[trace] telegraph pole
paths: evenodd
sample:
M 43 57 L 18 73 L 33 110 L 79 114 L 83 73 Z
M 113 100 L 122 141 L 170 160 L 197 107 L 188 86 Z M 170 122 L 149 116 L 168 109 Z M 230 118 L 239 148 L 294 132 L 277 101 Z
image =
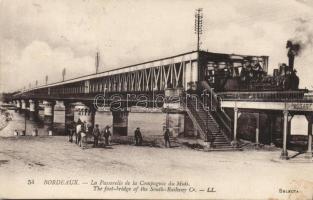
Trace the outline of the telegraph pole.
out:
M 197 51 L 201 50 L 200 49 L 200 44 L 201 44 L 200 40 L 200 36 L 203 32 L 203 15 L 202 10 L 203 10 L 202 8 L 198 8 L 197 10 L 196 8 L 195 17 L 195 33 L 197 36 Z
M 99 68 L 99 63 L 100 61 L 99 52 L 97 52 L 96 55 L 95 61 L 96 73 L 97 75 Z
M 66 70 L 65 67 L 62 71 L 62 80 L 65 81 Z
M 46 75 L 45 80 L 46 86 L 48 83 L 48 75 Z

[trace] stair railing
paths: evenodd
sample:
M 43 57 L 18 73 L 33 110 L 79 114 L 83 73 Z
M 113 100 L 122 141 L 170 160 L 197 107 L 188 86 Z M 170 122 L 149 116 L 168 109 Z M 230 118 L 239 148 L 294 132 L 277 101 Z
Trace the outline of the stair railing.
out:
M 204 128 L 199 122 L 201 121 L 203 123 L 202 119 L 201 118 L 198 114 L 196 109 L 194 107 L 190 101 L 189 103 L 188 95 L 184 94 L 183 94 L 181 99 L 183 100 L 181 101 L 182 105 L 185 109 L 188 115 L 199 132 L 202 138 L 205 138 L 206 136 L 206 132 Z
M 232 126 L 232 121 L 230 117 L 228 115 L 220 106 L 220 100 L 221 100 L 219 96 L 214 90 L 206 81 L 202 81 L 201 84 L 202 88 L 206 90 L 207 91 L 209 95 L 208 104 L 211 105 L 211 109 L 217 118 L 220 123 L 220 127 L 224 133 L 229 137 L 227 138 L 231 138 Z

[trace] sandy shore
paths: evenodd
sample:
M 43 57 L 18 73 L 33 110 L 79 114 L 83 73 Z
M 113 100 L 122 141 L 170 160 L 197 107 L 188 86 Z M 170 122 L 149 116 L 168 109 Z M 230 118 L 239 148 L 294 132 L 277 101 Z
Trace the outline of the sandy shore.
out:
M 115 144 L 106 148 L 89 148 L 82 150 L 77 145 L 68 142 L 66 137 L 60 136 L 50 137 L 46 136 L 34 137 L 29 136 L 23 137 L 16 137 L 0 138 L 0 189 L 1 197 L 32 197 L 41 197 L 45 196 L 59 198 L 65 195 L 78 198 L 87 197 L 97 198 L 114 197 L 140 198 L 152 197 L 193 198 L 266 198 L 272 197 L 285 199 L 284 198 L 303 195 L 312 197 L 313 185 L 312 162 L 299 158 L 288 161 L 282 161 L 278 159 L 280 150 L 270 151 L 255 150 L 232 152 L 202 152 L 178 147 L 169 149 L 150 147 L 142 147 Z M 99 193 L 92 191 L 91 180 L 100 178 L 110 181 L 119 180 L 125 180 L 182 181 L 187 181 L 191 187 L 200 188 L 214 187 L 216 192 L 212 193 L 196 192 L 186 194 L 176 193 L 130 193 L 116 192 Z M 45 179 L 78 179 L 81 185 L 75 187 L 43 185 Z M 298 189 L 298 194 L 281 194 L 278 189 Z M 28 185 L 27 180 L 34 180 L 34 184 Z M 19 188 L 18 192 L 13 188 Z

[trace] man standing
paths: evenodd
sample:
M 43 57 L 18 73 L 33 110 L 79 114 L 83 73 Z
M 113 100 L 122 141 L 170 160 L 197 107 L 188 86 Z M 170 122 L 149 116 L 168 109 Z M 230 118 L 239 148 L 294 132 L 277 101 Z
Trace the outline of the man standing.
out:
M 94 147 L 97 147 L 98 145 L 99 138 L 100 134 L 100 132 L 98 124 L 96 124 L 94 129 L 93 130 L 94 143 Z
M 69 125 L 68 130 L 69 138 L 69 142 L 71 142 L 72 144 L 73 140 L 73 136 L 75 131 L 75 127 L 76 125 L 74 121 Z
M 76 127 L 75 138 L 75 143 L 78 144 L 80 143 L 80 138 L 81 140 L 80 134 L 82 133 L 80 133 L 82 129 L 82 123 L 80 119 L 78 119 Z
M 139 127 L 138 126 L 134 133 L 135 137 L 135 145 L 137 146 L 141 146 L 142 144 L 142 139 L 143 141 L 142 136 L 142 135 Z
M 109 128 L 110 129 L 109 125 L 108 127 L 107 125 L 104 131 L 105 144 L 106 146 L 109 145 L 109 138 L 111 135 Z
M 170 133 L 168 128 L 167 128 L 164 134 L 165 146 L 168 147 L 167 144 L 169 145 L 169 148 L 171 148 L 170 137 Z
M 84 121 L 82 125 L 82 127 L 80 137 L 81 137 L 80 140 L 79 146 L 83 148 L 84 149 L 85 147 L 86 141 L 87 143 L 86 139 L 87 125 L 86 121 Z

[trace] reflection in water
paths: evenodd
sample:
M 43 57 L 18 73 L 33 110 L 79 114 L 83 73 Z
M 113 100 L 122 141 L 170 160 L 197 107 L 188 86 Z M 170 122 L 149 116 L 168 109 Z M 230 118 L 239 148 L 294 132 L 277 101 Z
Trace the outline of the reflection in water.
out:
M 136 127 L 140 127 L 141 131 L 144 136 L 151 135 L 162 135 L 162 125 L 166 118 L 166 114 L 162 113 L 134 113 L 130 112 L 128 118 L 128 135 L 133 135 Z M 20 132 L 25 129 L 25 120 L 24 115 L 11 110 L 9 111 L 12 115 L 13 119 L 4 129 L 0 131 L 0 136 L 13 136 L 14 129 Z M 113 118 L 111 112 L 97 112 L 95 118 L 95 124 L 99 124 L 100 128 L 103 128 L 108 125 L 112 127 Z M 27 119 L 26 122 L 26 135 L 31 135 L 34 129 L 38 129 L 38 135 L 48 135 L 47 128 L 41 123 L 32 121 Z M 55 129 L 63 132 L 64 128 L 64 124 L 65 118 L 64 111 L 54 111 L 54 125 Z M 43 112 L 41 109 L 39 112 L 40 117 L 43 119 Z M 77 121 L 77 116 L 75 116 L 74 120 Z

